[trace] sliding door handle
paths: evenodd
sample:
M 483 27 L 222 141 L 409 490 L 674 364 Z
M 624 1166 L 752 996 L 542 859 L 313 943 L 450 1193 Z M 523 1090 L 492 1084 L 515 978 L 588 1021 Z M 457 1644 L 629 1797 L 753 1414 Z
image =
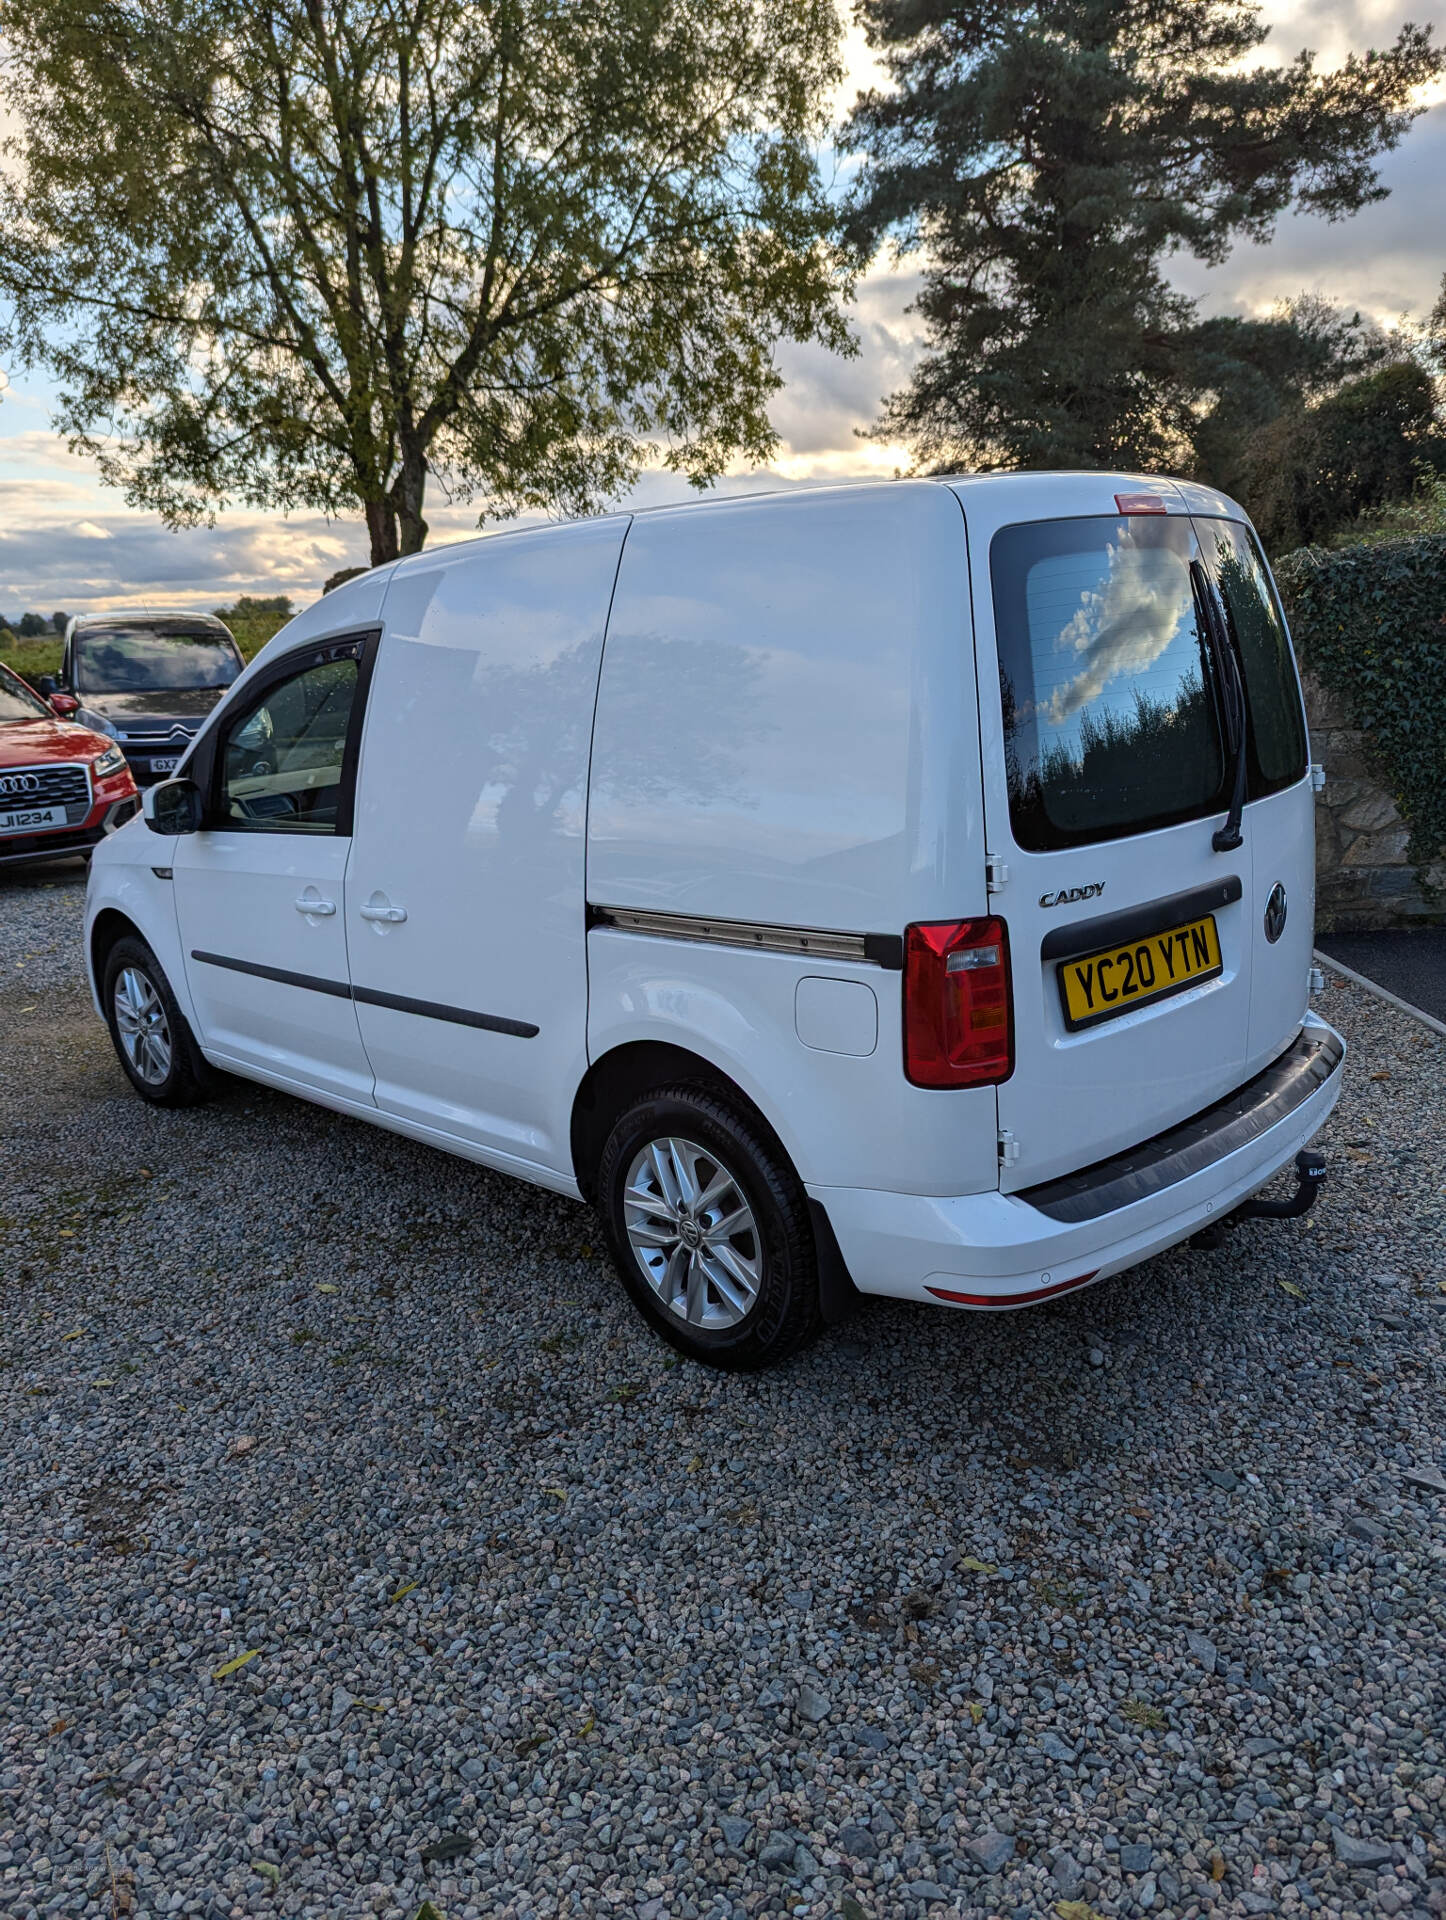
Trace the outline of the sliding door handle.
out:
M 309 888 L 294 901 L 295 910 L 307 916 L 320 918 L 334 916 L 337 910 L 335 902 L 324 898 L 313 888 Z
M 407 915 L 405 908 L 374 900 L 362 905 L 359 909 L 360 916 L 369 921 L 387 924 L 399 924 L 406 921 Z

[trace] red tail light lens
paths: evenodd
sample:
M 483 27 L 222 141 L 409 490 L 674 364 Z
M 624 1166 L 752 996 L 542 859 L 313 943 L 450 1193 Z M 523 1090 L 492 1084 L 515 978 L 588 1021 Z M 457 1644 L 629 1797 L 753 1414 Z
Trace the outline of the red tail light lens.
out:
M 911 1083 L 925 1088 L 961 1088 L 998 1083 L 1008 1078 L 1013 1066 L 1013 1030 L 1007 931 L 1002 919 L 992 918 L 911 925 L 905 934 L 904 1013 L 905 1072 Z

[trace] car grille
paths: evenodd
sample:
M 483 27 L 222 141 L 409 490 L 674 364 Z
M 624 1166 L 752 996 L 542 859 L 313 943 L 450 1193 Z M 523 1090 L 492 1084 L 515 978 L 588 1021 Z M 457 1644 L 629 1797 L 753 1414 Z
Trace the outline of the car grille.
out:
M 84 820 L 91 807 L 90 781 L 86 767 L 78 764 L 50 763 L 37 766 L 0 769 L 0 812 L 22 807 L 65 806 L 68 824 L 74 825 Z

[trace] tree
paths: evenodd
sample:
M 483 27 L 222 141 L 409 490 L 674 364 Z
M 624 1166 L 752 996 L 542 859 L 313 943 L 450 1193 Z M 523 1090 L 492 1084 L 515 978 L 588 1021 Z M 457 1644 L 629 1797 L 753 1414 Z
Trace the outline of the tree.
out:
M 61 385 L 58 425 L 130 499 L 181 525 L 209 517 L 220 502 L 365 513 L 374 564 L 423 546 L 428 475 L 453 498 L 480 494 L 497 515 L 525 506 L 582 512 L 627 486 L 657 443 L 665 464 L 704 485 L 737 453 L 762 461 L 775 443 L 767 415 L 780 339 L 850 343 L 837 300 L 849 277 L 812 150 L 838 70 L 835 0 L 408 0 L 18 0 L 0 0 L 1 98 L 21 127 L 0 180 L 0 285 L 14 305 L 0 347 L 49 368 Z
M 1178 338 L 1182 357 L 1187 357 L 1196 399 L 1182 426 L 1190 448 L 1185 465 L 1190 474 L 1235 496 L 1250 490 L 1246 456 L 1253 436 L 1281 415 L 1326 397 L 1344 383 L 1386 363 L 1392 356 L 1391 344 L 1381 330 L 1358 313 L 1348 313 L 1319 296 L 1305 293 L 1262 320 L 1220 315 L 1195 323 Z
M 70 617 L 65 611 L 51 613 L 51 625 L 56 634 L 63 634 Z
M 899 248 L 927 252 L 919 305 L 931 342 L 908 387 L 888 400 L 877 437 L 904 437 L 924 464 L 1152 466 L 1188 457 L 1191 425 L 1207 391 L 1192 302 L 1170 287 L 1163 268 L 1174 251 L 1218 262 L 1238 236 L 1265 241 L 1281 211 L 1293 205 L 1337 219 L 1384 195 L 1372 161 L 1400 140 L 1418 110 L 1412 92 L 1442 68 L 1428 28 L 1404 27 L 1391 50 L 1351 56 L 1338 72 L 1318 73 L 1308 52 L 1283 67 L 1245 64 L 1267 36 L 1254 0 L 861 0 L 862 19 L 895 87 L 862 97 L 845 138 L 867 156 L 852 206 L 853 235 L 866 248 L 892 233 Z
M 1344 386 L 1312 406 L 1285 412 L 1250 438 L 1243 451 L 1243 494 L 1263 538 L 1279 552 L 1328 540 L 1365 513 L 1411 496 L 1420 478 L 1438 466 L 1446 471 L 1446 425 L 1429 372 L 1412 361 L 1399 361 Z
M 23 638 L 38 638 L 52 631 L 50 624 L 42 615 L 28 611 L 21 616 L 18 629 L 19 635 Z

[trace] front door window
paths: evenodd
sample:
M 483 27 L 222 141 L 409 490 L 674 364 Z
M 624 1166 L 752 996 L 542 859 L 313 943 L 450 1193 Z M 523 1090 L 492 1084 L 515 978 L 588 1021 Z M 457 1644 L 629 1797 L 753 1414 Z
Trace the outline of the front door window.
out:
M 337 833 L 345 754 L 358 675 L 357 660 L 346 657 L 311 666 L 272 688 L 261 702 L 229 728 L 224 741 L 217 825 L 229 830 L 333 834 Z

